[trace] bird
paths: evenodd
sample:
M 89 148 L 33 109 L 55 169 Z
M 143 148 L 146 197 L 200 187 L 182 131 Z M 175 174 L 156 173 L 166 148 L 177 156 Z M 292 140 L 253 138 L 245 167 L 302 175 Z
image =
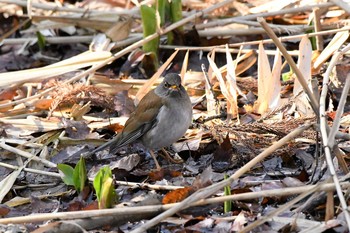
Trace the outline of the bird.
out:
M 135 142 L 139 142 L 147 149 L 148 149 L 155 162 L 158 171 L 160 168 L 159 164 L 152 150 L 158 150 L 163 148 L 169 146 L 183 136 L 191 124 L 192 120 L 192 105 L 189 96 L 181 83 L 181 77 L 175 73 L 167 73 L 162 82 L 154 89 L 148 92 L 141 100 L 126 122 L 122 132 L 117 134 L 114 138 L 92 151 L 93 154 L 106 148 L 109 147 L 109 152 L 114 153 L 120 148 Z

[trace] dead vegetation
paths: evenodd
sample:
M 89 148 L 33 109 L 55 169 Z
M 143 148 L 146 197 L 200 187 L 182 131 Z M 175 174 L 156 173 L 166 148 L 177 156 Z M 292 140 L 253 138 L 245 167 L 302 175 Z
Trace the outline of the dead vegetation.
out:
M 322 1 L 255 1 L 182 1 L 182 19 L 172 24 L 167 22 L 153 34 L 143 39 L 139 1 L 38 1 L 0 0 L 0 122 L 1 128 L 0 149 L 0 232 L 147 232 L 159 231 L 176 232 L 323 232 L 329 230 L 336 232 L 350 232 L 350 216 L 348 208 L 349 176 L 349 108 L 346 102 L 350 84 L 348 73 L 349 23 L 350 6 L 342 0 Z M 89 183 L 80 192 L 63 183 L 56 164 L 76 165 L 83 155 L 109 140 L 122 129 L 127 118 L 144 95 L 159 82 L 159 77 L 170 72 L 180 73 L 193 105 L 193 123 L 182 139 L 167 148 L 172 157 L 170 162 L 159 150 L 158 159 L 163 169 L 156 171 L 151 157 L 137 144 L 131 145 L 112 155 L 106 149 L 85 160 Z M 97 172 L 104 166 L 111 167 L 116 192 L 119 198 L 114 208 L 99 210 L 92 182 Z M 148 55 L 139 48 L 160 35 L 159 57 L 160 65 L 156 73 L 149 75 Z M 166 44 L 168 32 L 173 32 L 174 44 Z

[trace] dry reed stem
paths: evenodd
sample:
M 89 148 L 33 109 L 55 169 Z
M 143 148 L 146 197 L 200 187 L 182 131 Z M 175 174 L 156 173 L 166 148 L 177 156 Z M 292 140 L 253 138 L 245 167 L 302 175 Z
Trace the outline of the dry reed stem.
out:
M 56 164 L 52 162 L 42 158 L 36 156 L 28 152 L 20 150 L 20 149 L 12 147 L 6 144 L 2 141 L 0 141 L 0 147 L 11 152 L 19 155 L 26 158 L 31 159 L 37 162 L 39 162 L 49 167 L 56 167 Z
M 234 17 L 225 19 L 218 20 L 207 23 L 197 24 L 196 27 L 197 29 L 201 29 L 218 26 L 223 26 L 231 23 L 235 23 L 236 20 L 254 20 L 259 17 L 266 17 L 280 15 L 298 13 L 308 11 L 312 11 L 313 8 L 317 7 L 321 9 L 322 8 L 328 8 L 335 5 L 333 4 L 335 3 L 319 3 L 321 4 L 317 4 L 300 7 L 284 9 L 279 11 L 262 13 L 251 14 L 243 16 Z
M 295 35 L 291 36 L 279 37 L 278 40 L 284 42 L 282 41 L 287 41 L 291 40 L 300 39 L 305 36 L 309 37 L 307 38 L 318 36 L 322 36 L 332 34 L 343 31 L 347 31 L 350 30 L 350 27 L 343 27 L 343 28 L 324 31 L 312 33 Z M 223 52 L 223 54 L 226 50 L 224 49 L 225 45 L 209 46 L 196 47 L 186 46 L 161 45 L 160 48 L 171 49 L 185 50 L 198 51 L 196 50 L 210 51 L 214 49 L 215 48 L 217 53 L 218 52 Z M 254 41 L 229 44 L 229 47 L 239 47 L 249 45 L 257 45 L 262 42 L 264 44 L 273 43 L 275 42 L 271 39 L 267 39 L 263 40 L 260 40 Z M 297 56 L 298 55 L 298 51 L 289 51 L 287 52 L 293 56 Z M 275 55 L 275 51 L 266 50 L 269 55 Z M 238 53 L 241 50 L 237 49 L 231 49 L 230 52 Z M 251 51 L 251 49 L 243 49 L 242 52 L 246 53 Z
M 327 124 L 326 113 L 326 100 L 328 89 L 328 84 L 330 75 L 334 67 L 339 59 L 346 51 L 350 50 L 350 44 L 343 49 L 339 52 L 337 52 L 333 55 L 329 65 L 323 77 L 323 83 L 322 90 L 320 98 L 320 115 L 319 113 L 320 121 L 320 128 L 325 154 L 326 160 L 330 174 L 336 187 L 337 194 L 347 223 L 350 232 L 350 216 L 347 205 L 346 201 L 342 192 L 336 172 L 334 167 L 331 153 L 331 149 L 334 145 L 335 135 L 338 130 L 339 124 L 338 120 L 339 120 L 344 107 L 345 101 L 348 91 L 344 88 L 341 98 L 342 106 L 338 106 L 337 114 L 337 118 L 338 118 L 335 122 L 335 126 L 331 129 L 331 133 L 328 134 L 329 128 Z M 349 75 L 347 78 L 347 88 L 349 88 Z
M 132 15 L 137 14 L 139 10 L 138 7 L 129 10 L 121 9 L 114 9 L 109 11 L 93 10 L 85 9 L 87 8 L 67 7 L 57 6 L 56 4 L 52 3 L 36 3 L 32 2 L 31 5 L 32 8 L 37 8 L 39 9 L 52 11 L 56 12 L 60 12 L 60 11 L 64 12 L 81 13 L 81 14 L 96 13 L 100 14 L 101 13 L 114 13 L 124 15 Z M 13 4 L 24 7 L 27 7 L 27 1 L 15 0 L 0 0 L 0 3 Z
M 31 222 L 36 222 L 52 220 L 56 219 L 59 220 L 80 219 L 87 218 L 99 217 L 111 215 L 117 215 L 138 213 L 144 209 L 148 212 L 155 212 L 161 209 L 166 210 L 178 205 L 181 203 L 174 203 L 176 204 L 158 205 L 149 206 L 127 207 L 119 207 L 112 209 L 91 210 L 77 211 L 33 214 L 29 216 L 25 216 L 6 218 L 0 219 L 0 224 L 17 224 Z M 273 196 L 277 197 L 294 195 L 297 194 L 310 192 L 316 188 L 320 191 L 331 191 L 335 189 L 335 184 L 323 183 L 325 184 L 314 185 L 310 185 L 295 187 L 291 187 L 280 189 L 267 190 L 254 192 L 237 194 L 233 195 L 218 197 L 200 200 L 193 203 L 189 206 L 198 206 L 210 204 L 221 203 L 228 200 L 235 201 L 249 200 L 264 197 L 269 197 Z M 341 185 L 344 188 L 350 188 L 350 182 L 342 182 Z

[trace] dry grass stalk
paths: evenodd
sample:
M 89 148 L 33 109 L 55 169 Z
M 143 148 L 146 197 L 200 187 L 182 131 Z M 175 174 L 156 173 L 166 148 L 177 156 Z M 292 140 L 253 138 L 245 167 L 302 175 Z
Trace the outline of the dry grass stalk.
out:
M 180 202 L 175 204 L 160 205 L 150 206 L 128 207 L 120 207 L 112 209 L 93 210 L 89 210 L 57 213 L 45 213 L 28 216 L 15 217 L 11 218 L 0 219 L 0 224 L 10 224 L 8 223 L 17 224 L 22 223 L 42 221 L 46 221 L 56 219 L 61 220 L 78 219 L 98 217 L 113 215 L 117 216 L 124 213 L 130 215 L 134 213 L 138 213 L 144 209 L 148 212 L 155 213 L 160 210 L 166 210 L 176 206 L 180 205 Z M 219 197 L 205 199 L 198 201 L 194 202 L 189 206 L 197 206 L 210 204 L 221 203 L 228 200 L 236 201 L 247 200 L 264 197 L 268 197 L 275 196 L 277 197 L 293 195 L 303 193 L 308 193 L 316 189 L 320 191 L 330 191 L 335 189 L 334 184 L 324 183 L 325 184 L 310 185 L 280 189 L 267 190 L 254 192 L 231 195 Z M 344 188 L 350 188 L 350 182 L 342 182 L 341 185 Z

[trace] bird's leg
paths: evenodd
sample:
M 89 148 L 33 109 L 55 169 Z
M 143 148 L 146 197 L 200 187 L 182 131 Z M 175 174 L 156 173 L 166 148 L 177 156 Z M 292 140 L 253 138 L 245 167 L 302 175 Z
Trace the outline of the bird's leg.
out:
M 161 149 L 167 160 L 171 162 L 176 164 L 180 164 L 183 163 L 183 160 L 179 159 L 180 160 L 177 160 L 171 157 L 167 151 L 163 148 Z
M 155 156 L 154 152 L 151 150 L 150 149 L 150 153 L 152 157 L 154 160 L 157 170 L 161 170 L 161 167 L 158 162 L 156 157 Z

